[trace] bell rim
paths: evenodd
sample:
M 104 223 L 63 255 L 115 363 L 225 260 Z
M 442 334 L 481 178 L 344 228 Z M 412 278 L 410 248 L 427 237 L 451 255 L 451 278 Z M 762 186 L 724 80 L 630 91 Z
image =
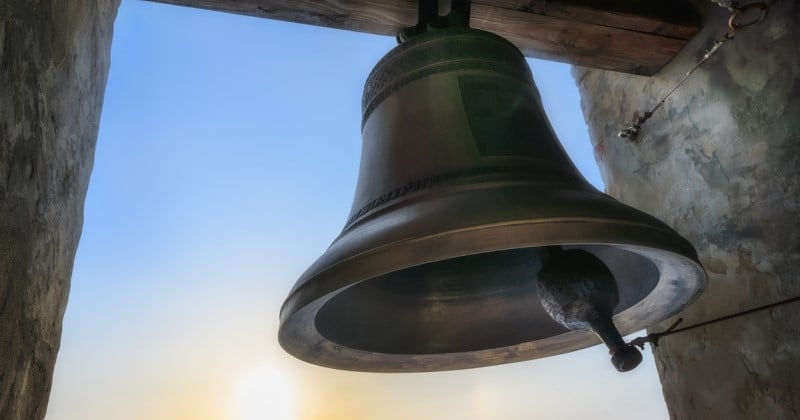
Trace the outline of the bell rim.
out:
M 329 247 L 298 279 L 281 308 L 281 319 L 292 296 L 325 272 L 359 258 L 367 258 L 379 252 L 396 250 L 408 245 L 420 246 L 428 241 L 443 240 L 424 258 L 415 257 L 407 264 L 389 264 L 372 273 L 357 273 L 360 280 L 339 282 L 339 288 L 393 271 L 456 257 L 519 248 L 577 244 L 624 245 L 642 245 L 658 248 L 674 242 L 673 249 L 699 263 L 695 249 L 688 241 L 660 220 L 596 190 L 587 184 L 583 185 L 566 183 L 561 185 L 527 181 L 513 182 L 502 180 L 471 185 L 456 184 L 427 189 L 404 197 L 373 210 L 355 223 L 346 225 L 342 232 Z M 457 217 L 439 218 L 436 226 L 415 225 L 414 221 L 437 215 L 444 209 L 463 209 Z M 484 202 L 496 202 L 510 199 L 501 208 L 483 209 L 475 204 Z M 453 246 L 455 241 L 449 238 L 465 234 L 470 245 L 462 248 Z M 561 236 L 565 227 L 572 227 L 572 240 Z M 399 215 L 400 221 L 387 222 L 386 218 Z M 543 202 L 559 202 L 558 206 L 542 205 Z M 500 230 L 494 236 L 487 234 L 488 230 Z M 526 226 L 545 228 L 524 230 Z M 485 241 L 490 238 L 495 239 L 493 245 Z M 559 227 L 557 238 L 552 230 Z
M 471 247 L 469 253 L 452 250 L 403 266 L 395 265 L 360 279 L 331 284 L 319 291 L 325 277 L 335 277 L 337 268 L 360 265 L 366 259 L 382 254 L 384 258 L 402 246 L 417 246 L 423 241 L 435 242 L 454 235 L 485 237 L 486 226 L 475 227 L 392 244 L 354 256 L 315 273 L 307 281 L 288 296 L 281 310 L 279 333 L 279 344 L 290 354 L 309 363 L 336 369 L 371 372 L 421 372 L 466 369 L 535 359 L 577 350 L 597 344 L 600 340 L 588 331 L 571 331 L 544 339 L 520 343 L 510 346 L 453 353 L 425 354 L 407 354 L 379 353 L 346 347 L 323 336 L 316 328 L 316 317 L 321 308 L 337 295 L 358 284 L 369 281 L 389 272 L 461 256 L 528 247 L 560 245 L 603 245 L 630 251 L 643 256 L 659 267 L 659 278 L 655 287 L 645 298 L 615 316 L 615 321 L 623 335 L 640 330 L 668 318 L 691 304 L 701 293 L 707 282 L 707 276 L 701 265 L 691 244 L 667 227 L 667 231 L 640 223 L 613 221 L 617 224 L 637 225 L 633 232 L 644 233 L 642 227 L 650 240 L 635 239 L 635 235 L 616 241 L 586 238 L 579 241 L 551 241 L 531 240 L 526 243 L 507 243 L 503 246 Z M 512 229 L 518 231 L 526 226 L 535 230 L 547 229 L 548 222 L 539 221 L 535 223 L 507 223 L 493 227 L 502 230 Z M 664 277 L 663 269 L 682 269 L 686 274 L 678 286 Z M 672 294 L 668 301 L 654 308 L 652 302 L 656 293 L 663 294 L 670 286 L 683 293 Z M 557 222 L 563 228 L 565 223 L 574 223 L 585 234 L 587 219 Z M 651 241 L 655 236 L 665 236 L 656 241 Z M 463 241 L 449 241 L 462 243 L 470 241 L 462 237 Z M 534 234 L 527 238 L 540 237 Z M 656 261 L 655 256 L 664 261 Z

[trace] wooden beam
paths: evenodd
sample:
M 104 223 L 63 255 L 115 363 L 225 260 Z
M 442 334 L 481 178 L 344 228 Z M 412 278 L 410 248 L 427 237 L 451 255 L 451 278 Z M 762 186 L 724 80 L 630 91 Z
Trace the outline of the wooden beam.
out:
M 472 5 L 471 26 L 501 35 L 517 45 L 527 56 L 553 60 L 589 67 L 645 75 L 653 74 L 669 61 L 698 30 L 699 26 L 691 10 L 676 1 L 659 11 L 652 1 L 622 0 L 611 0 L 604 2 L 581 0 L 548 1 L 544 0 L 475 0 Z M 401 29 L 416 23 L 416 0 L 150 0 L 160 2 L 320 26 L 393 36 Z
M 475 2 L 502 8 L 593 24 L 664 36 L 688 41 L 699 29 L 699 19 L 689 6 L 678 1 L 662 2 L 645 1 L 644 5 L 634 0 L 564 0 L 560 1 L 542 0 L 479 0 Z

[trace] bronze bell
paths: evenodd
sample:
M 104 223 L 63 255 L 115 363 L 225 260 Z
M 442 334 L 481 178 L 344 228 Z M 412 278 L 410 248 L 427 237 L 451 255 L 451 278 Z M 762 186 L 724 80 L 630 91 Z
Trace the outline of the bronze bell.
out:
M 559 144 L 546 117 L 525 58 L 513 44 L 491 33 L 467 28 L 443 28 L 414 37 L 392 50 L 377 64 L 367 81 L 363 98 L 363 148 L 360 172 L 351 214 L 343 230 L 327 250 L 299 279 L 281 308 L 279 340 L 285 350 L 304 361 L 333 368 L 383 372 L 435 371 L 476 367 L 526 360 L 568 352 L 599 343 L 598 337 L 587 330 L 570 331 L 547 316 L 537 295 L 537 275 L 547 248 L 581 249 L 600 259 L 615 278 L 619 297 L 613 320 L 620 332 L 627 334 L 655 324 L 687 306 L 704 286 L 706 277 L 692 246 L 665 224 L 594 189 L 580 175 Z

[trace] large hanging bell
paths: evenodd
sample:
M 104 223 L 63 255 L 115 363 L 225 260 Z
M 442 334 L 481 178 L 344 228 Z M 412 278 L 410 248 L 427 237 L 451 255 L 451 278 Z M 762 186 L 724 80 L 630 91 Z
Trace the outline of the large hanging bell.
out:
M 587 330 L 570 331 L 548 317 L 537 295 L 537 277 L 546 248 L 581 249 L 599 258 L 614 276 L 620 296 L 612 320 L 624 335 L 661 321 L 689 304 L 704 286 L 705 276 L 692 245 L 663 223 L 596 190 L 584 180 L 563 151 L 545 115 L 529 69 L 520 51 L 506 40 L 484 31 L 449 27 L 417 36 L 396 47 L 377 64 L 367 81 L 363 99 L 363 147 L 360 171 L 352 212 L 342 232 L 329 248 L 299 279 L 281 308 L 279 340 L 285 350 L 302 360 L 329 367 L 352 370 L 388 372 L 461 369 L 532 359 L 567 352 L 599 343 L 597 336 Z

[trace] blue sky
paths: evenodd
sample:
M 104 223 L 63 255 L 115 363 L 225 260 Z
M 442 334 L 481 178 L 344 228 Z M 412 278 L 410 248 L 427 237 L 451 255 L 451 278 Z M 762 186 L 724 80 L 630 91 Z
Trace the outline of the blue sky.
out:
M 648 419 L 668 418 L 650 353 L 646 352 L 644 365 L 626 376 L 614 372 L 602 347 L 542 360 L 460 372 L 384 375 L 334 371 L 304 364 L 283 353 L 276 343 L 279 307 L 298 275 L 319 256 L 341 230 L 351 205 L 360 154 L 360 99 L 365 78 L 378 59 L 395 46 L 395 39 L 132 0 L 123 0 L 115 26 L 111 67 L 85 216 L 48 415 L 48 420 L 203 419 L 399 419 L 403 418 L 512 419 L 581 419 L 585 418 Z M 579 106 L 577 90 L 565 64 L 530 61 L 551 122 L 577 166 L 594 185 L 602 187 Z

